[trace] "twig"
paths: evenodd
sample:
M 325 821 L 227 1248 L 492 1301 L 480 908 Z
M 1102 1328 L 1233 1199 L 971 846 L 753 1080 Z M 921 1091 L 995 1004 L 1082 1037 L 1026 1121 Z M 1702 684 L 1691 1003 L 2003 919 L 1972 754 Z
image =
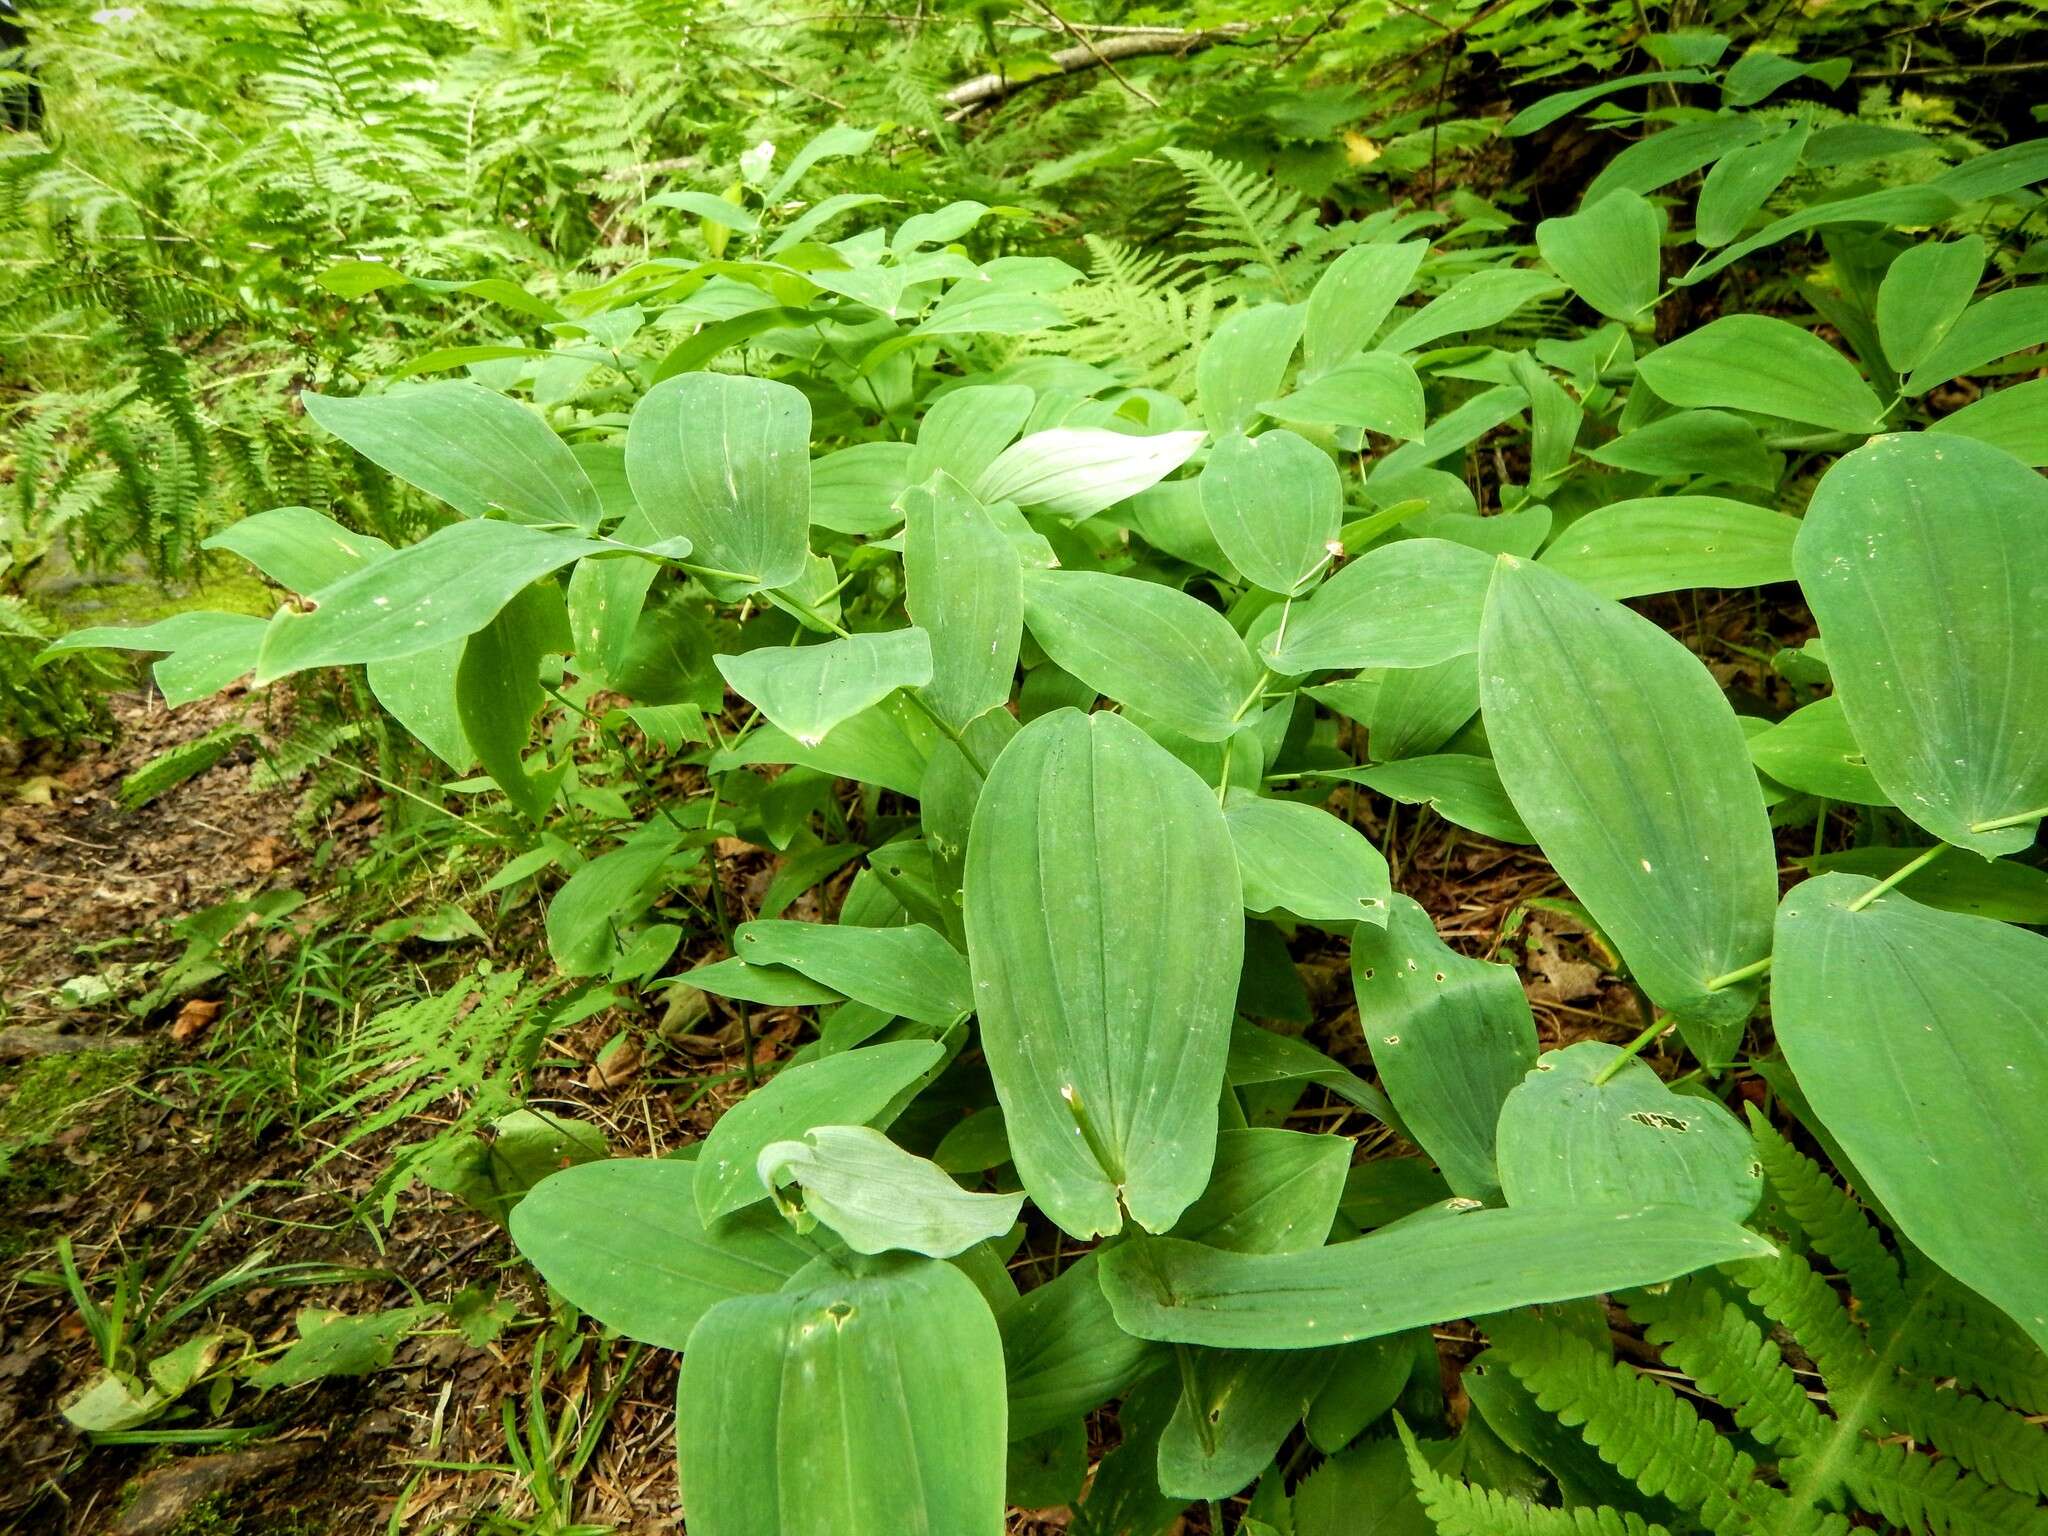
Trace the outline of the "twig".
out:
M 1161 103 L 1149 93 L 1126 78 L 1092 41 L 1078 32 L 1045 0 L 1032 0 L 1033 5 L 1047 16 L 1063 31 L 1080 43 L 1122 88 L 1155 110 L 1160 109 Z
M 1050 71 L 1017 79 L 995 71 L 971 78 L 945 92 L 941 100 L 953 110 L 948 119 L 956 121 L 1032 85 L 1133 58 L 1163 55 L 1185 55 L 1237 40 L 1250 30 L 1246 25 L 1235 23 L 1204 31 L 1160 29 L 1105 36 L 1100 43 L 1087 43 L 1052 53 Z
M 1974 65 L 1940 65 L 1898 69 L 1878 68 L 1852 71 L 1847 78 L 1851 80 L 1961 75 L 1966 76 L 2012 74 L 2048 69 L 2048 59 Z

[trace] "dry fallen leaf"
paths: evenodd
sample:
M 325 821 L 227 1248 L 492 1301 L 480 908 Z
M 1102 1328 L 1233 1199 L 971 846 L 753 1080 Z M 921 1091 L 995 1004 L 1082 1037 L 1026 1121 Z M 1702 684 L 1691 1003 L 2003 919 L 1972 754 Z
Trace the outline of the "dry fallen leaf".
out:
M 176 1043 L 186 1043 L 205 1031 L 213 1022 L 223 1006 L 219 1001 L 193 997 L 183 1004 L 170 1030 L 170 1039 Z

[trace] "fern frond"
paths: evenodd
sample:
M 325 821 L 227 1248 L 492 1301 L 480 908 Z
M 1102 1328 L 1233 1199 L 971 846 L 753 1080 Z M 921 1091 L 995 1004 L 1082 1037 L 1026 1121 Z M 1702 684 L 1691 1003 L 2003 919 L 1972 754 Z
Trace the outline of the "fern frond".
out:
M 2006 1316 L 1931 1265 L 1921 1261 L 1908 1266 L 1922 1324 L 1905 1335 L 1900 1352 L 1902 1363 L 1922 1376 L 1938 1380 L 1954 1379 L 1958 1384 L 2029 1414 L 2048 1413 L 2048 1355 Z
M 1771 1186 L 1812 1247 L 1840 1269 L 1862 1306 L 1880 1311 L 1901 1307 L 1905 1300 L 1898 1266 L 1862 1208 L 1815 1163 L 1775 1130 L 1753 1105 L 1748 1112 L 1757 1157 Z
M 1302 203 L 1298 195 L 1244 167 L 1203 151 L 1168 148 L 1161 152 L 1185 176 L 1193 212 L 1189 222 L 1190 238 L 1205 243 L 1193 258 L 1210 265 L 1241 269 L 1234 275 L 1254 291 L 1268 290 L 1289 303 L 1297 298 L 1284 273 L 1285 256 L 1300 240 L 1296 224 Z
M 1786 1442 L 1794 1449 L 1810 1445 L 1823 1435 L 1823 1418 L 1777 1348 L 1742 1310 L 1728 1301 L 1709 1280 L 1696 1275 L 1664 1288 L 1633 1293 L 1626 1301 L 1627 1310 L 1672 1365 L 1685 1372 L 1704 1393 L 1731 1408 L 1735 1422 L 1765 1446 Z
M 1978 1397 L 1937 1388 L 1918 1381 L 1903 1380 L 1886 1393 L 1886 1420 L 1916 1441 L 1930 1443 L 1964 1467 L 2004 1487 L 2037 1496 L 2048 1490 L 2048 1431 L 2019 1414 Z
M 252 733 L 238 720 L 176 746 L 152 758 L 122 780 L 118 793 L 123 805 L 132 811 L 213 768 Z
M 1755 1528 L 1784 1534 L 1847 1530 L 1846 1521 L 1797 1510 L 1784 1495 L 1758 1478 L 1756 1464 L 1678 1396 L 1626 1366 L 1612 1362 L 1578 1336 L 1523 1314 L 1506 1314 L 1488 1324 L 1495 1348 L 1542 1408 L 1577 1430 L 1598 1453 L 1644 1492 L 1696 1513 L 1702 1524 L 1718 1536 L 1745 1536 Z
M 1410 1430 L 1397 1418 L 1397 1424 L 1418 1498 L 1440 1536 L 1671 1536 L 1665 1527 L 1644 1521 L 1639 1515 L 1607 1507 L 1559 1509 L 1530 1505 L 1492 1489 L 1478 1487 L 1437 1472 L 1423 1456 Z
M 1864 1442 L 1857 1447 L 1845 1470 L 1845 1479 L 1860 1505 L 1885 1517 L 1894 1527 L 1941 1536 L 2048 1536 L 2048 1515 L 2033 1498 L 1995 1487 L 1951 1462 L 1914 1455 L 1897 1445 Z

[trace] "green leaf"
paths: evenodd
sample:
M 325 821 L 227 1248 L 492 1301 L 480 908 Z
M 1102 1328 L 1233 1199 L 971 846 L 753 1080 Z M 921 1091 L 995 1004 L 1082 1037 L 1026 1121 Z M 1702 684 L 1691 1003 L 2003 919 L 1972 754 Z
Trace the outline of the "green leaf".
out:
M 1811 119 L 1802 118 L 1787 128 L 1755 144 L 1744 145 L 1731 150 L 1716 163 L 1703 184 L 1696 205 L 1694 237 L 1705 248 L 1721 247 L 1738 238 L 1751 220 L 1798 165 L 1812 131 Z
M 370 663 L 365 670 L 367 684 L 377 700 L 410 734 L 457 774 L 467 773 L 477 760 L 462 728 L 456 694 L 456 681 L 466 640 L 457 640 L 437 648 L 396 659 Z
M 836 777 L 882 786 L 913 799 L 919 795 L 932 749 L 941 738 L 931 722 L 900 697 L 893 697 L 842 722 L 815 747 L 805 746 L 775 727 L 759 727 L 737 744 L 714 753 L 710 765 L 713 772 L 758 763 L 798 763 Z
M 1919 243 L 1900 253 L 1887 270 L 1877 293 L 1875 318 L 1886 360 L 1899 374 L 1909 373 L 1937 347 L 1969 306 L 1985 269 L 1986 251 L 1982 238 L 1972 233 L 1954 241 Z
M 283 507 L 246 517 L 204 541 L 202 548 L 223 549 L 242 556 L 277 584 L 302 595 L 316 592 L 391 552 L 391 545 L 378 537 L 352 532 L 324 514 L 306 507 Z
M 1291 1429 L 1302 1418 L 1339 1361 L 1336 1351 L 1204 1351 L 1191 1354 L 1182 1395 L 1160 1441 L 1157 1460 L 1161 1492 L 1183 1499 L 1222 1499 L 1240 1491 L 1270 1463 Z
M 1384 934 L 1361 928 L 1352 936 L 1351 973 L 1362 1033 L 1382 1083 L 1400 1111 L 1413 1138 L 1442 1169 L 1454 1193 L 1473 1199 L 1493 1199 L 1500 1191 L 1493 1144 L 1503 1102 L 1537 1060 L 1537 1036 L 1529 1004 L 1513 967 L 1468 958 L 1443 943 L 1426 911 L 1407 896 L 1396 896 Z
M 1600 596 L 1619 599 L 1692 588 L 1759 586 L 1793 579 L 1793 546 L 1801 525 L 1797 518 L 1743 502 L 1708 496 L 1665 496 L 1609 503 L 1576 520 L 1543 552 L 1541 563 L 1568 576 Z
M 1510 1207 L 1622 1207 L 1642 1204 L 1687 1206 L 1740 1223 L 1754 1211 L 1762 1190 L 1762 1176 L 1745 1127 L 1714 1099 L 1674 1093 L 1645 1063 L 1630 1058 L 1604 1083 L 1597 1079 L 1623 1055 L 1618 1047 L 1589 1039 L 1543 1055 L 1500 1107 L 1497 1152 L 1500 1182 Z
M 774 1142 L 761 1150 L 756 1171 L 800 1234 L 822 1222 L 859 1254 L 905 1250 L 944 1259 L 1010 1231 L 1021 1209 L 1024 1196 L 967 1192 L 935 1164 L 902 1150 L 881 1133 L 864 1126 L 820 1126 L 800 1139 Z M 801 1192 L 801 1202 L 784 1192 L 793 1183 Z
M 1218 441 L 1244 433 L 1258 413 L 1257 402 L 1277 396 L 1289 363 L 1303 331 L 1304 310 L 1296 306 L 1270 304 L 1235 308 L 1202 346 L 1197 363 L 1198 403 L 1205 426 Z
M 1479 709 L 1476 657 L 1463 654 L 1425 668 L 1381 668 L 1366 719 L 1372 757 L 1383 760 L 1412 758 L 1434 753 L 1444 746 Z
M 865 537 L 884 535 L 902 520 L 897 504 L 908 486 L 914 451 L 911 445 L 892 441 L 858 443 L 812 460 L 810 471 L 810 517 L 812 524 L 836 532 Z
M 1289 622 L 1272 636 L 1265 651 L 1273 670 L 1287 676 L 1339 669 L 1428 666 L 1477 649 L 1481 613 L 1494 560 L 1477 549 L 1440 539 L 1417 538 L 1380 545 L 1344 567 L 1289 615 Z
M 1339 472 L 1327 453 L 1289 430 L 1272 429 L 1256 437 L 1232 435 L 1217 443 L 1199 479 L 1203 513 L 1221 551 L 1252 584 L 1288 597 L 1306 592 L 1331 556 L 1343 518 L 1343 490 Z
M 263 642 L 256 680 L 264 684 L 312 667 L 396 660 L 458 641 L 485 628 L 519 592 L 541 577 L 607 546 L 588 540 L 493 519 L 456 523 L 362 567 L 314 595 L 316 606 L 309 612 L 283 610 L 271 620 Z
M 652 822 L 620 846 L 589 860 L 574 872 L 548 904 L 546 934 L 550 955 L 565 976 L 592 976 L 608 970 L 618 952 L 617 925 L 639 918 L 653 895 L 663 869 L 681 838 L 666 822 Z
M 1343 1192 L 1352 1146 L 1347 1137 L 1257 1127 L 1221 1131 L 1209 1186 L 1172 1229 L 1174 1236 L 1246 1254 L 1296 1252 L 1321 1247 L 1327 1238 Z
M 1287 1350 L 1316 1348 L 1514 1308 L 1659 1283 L 1715 1264 L 1774 1254 L 1771 1244 L 1729 1222 L 1701 1211 L 1667 1206 L 1624 1211 L 1572 1209 L 1486 1209 L 1423 1215 L 1368 1236 L 1298 1254 L 1239 1255 L 1170 1238 L 1129 1242 L 1100 1254 L 1101 1281 L 1120 1326 L 1139 1337 L 1227 1348 Z
M 1770 778 L 1792 790 L 1830 800 L 1862 805 L 1889 805 L 1893 803 L 1870 773 L 1864 753 L 1850 730 L 1839 697 L 1829 696 L 1796 710 L 1792 715 L 1748 739 L 1750 755 L 1758 768 Z
M 1256 912 L 1284 911 L 1311 923 L 1384 926 L 1391 890 L 1386 860 L 1351 824 L 1317 806 L 1265 798 L 1250 790 L 1235 787 L 1225 801 L 1225 818 L 1235 850 L 1246 910 Z
M 689 373 L 666 379 L 649 390 L 633 409 L 626 444 L 626 468 L 632 491 L 647 522 L 664 537 L 688 537 L 696 561 L 713 570 L 731 573 L 735 585 L 747 590 L 788 586 L 801 578 L 808 555 L 811 405 L 801 392 L 783 383 L 733 374 Z
M 1014 1440 L 1037 1434 L 1079 1414 L 1088 1413 L 1121 1394 L 1159 1359 L 1159 1348 L 1120 1329 L 1097 1280 L 1097 1255 L 1092 1252 L 1083 1254 L 1049 1282 L 1024 1293 L 999 1319 L 1007 1367 L 1010 1431 Z
M 850 1536 L 916 1531 L 962 1536 L 1002 1536 L 1006 1428 L 1001 1341 L 986 1302 L 960 1269 L 941 1261 L 913 1258 L 854 1275 L 815 1269 L 799 1289 L 723 1302 L 708 1311 L 691 1336 L 678 1387 L 678 1453 L 685 1514 L 692 1536 L 782 1536 L 798 1531 Z
M 2033 926 L 2048 925 L 2048 872 L 2006 860 L 1985 861 L 1941 858 L 1916 870 L 1895 887 L 1906 896 L 1929 907 Z M 1804 862 L 1816 874 L 1840 872 L 1881 879 L 1892 875 L 1928 851 L 1922 847 L 1869 847 L 1839 851 Z
M 1954 434 L 1988 443 L 2033 468 L 2048 466 L 2048 378 L 2037 378 L 2010 385 L 1984 395 L 1972 403 L 1932 424 L 1927 430 L 1935 433 Z
M 1617 189 L 1571 217 L 1544 219 L 1536 228 L 1536 242 L 1543 259 L 1571 289 L 1602 315 L 1629 325 L 1638 324 L 1657 302 L 1664 218 L 1661 212 L 1636 192 Z
M 1511 138 L 1535 132 L 1575 112 L 1581 107 L 1621 91 L 1667 83 L 1706 84 L 1712 78 L 1699 69 L 1676 69 L 1641 73 L 1610 79 L 1599 84 L 1549 95 L 1514 114 L 1503 127 L 1502 132 Z
M 339 1377 L 364 1376 L 389 1367 L 400 1342 L 436 1314 L 433 1307 L 404 1307 L 355 1316 L 304 1310 L 296 1321 L 302 1335 L 285 1352 L 256 1370 L 247 1378 L 252 1386 L 265 1390 Z
M 537 825 L 546 819 L 561 779 L 561 770 L 531 776 L 523 764 L 532 724 L 545 699 L 537 677 L 543 656 L 567 648 L 567 623 L 559 590 L 531 585 L 517 593 L 491 621 L 467 639 L 456 674 L 455 705 L 462 732 L 484 770 L 527 819 Z
M 2041 1112 L 2048 1085 L 2041 1049 L 2043 1000 L 2048 998 L 2048 938 L 1987 919 L 1935 911 L 1862 877 L 1837 873 L 1806 881 L 1787 895 L 1778 913 L 1772 1014 L 1779 1042 L 1817 1117 L 1836 1138 L 1905 1239 L 2048 1347 L 2048 1272 L 2040 1264 L 2041 1234 L 2048 1229 L 2048 1189 L 2038 1175 L 2048 1163 L 2048 1119 Z
M 733 690 L 757 706 L 770 721 L 806 747 L 817 747 L 837 725 L 883 700 L 900 688 L 919 688 L 933 680 L 933 657 L 927 631 L 912 625 L 902 629 L 853 635 L 814 645 L 761 647 L 740 654 L 714 656 L 715 665 Z
M 952 390 L 933 402 L 919 424 L 917 438 L 909 456 L 908 484 L 926 485 L 941 471 L 965 488 L 977 482 L 1004 449 L 1028 423 L 1035 395 L 1027 386 L 978 384 Z
M 1887 436 L 1837 461 L 1815 490 L 1794 553 L 1799 580 L 1826 642 L 1837 696 L 1871 772 L 1888 799 L 1936 837 L 1989 856 L 2030 847 L 2036 834 L 2031 820 L 1979 832 L 1974 827 L 2048 807 L 2048 642 L 2048 614 L 2037 553 L 2048 538 L 2048 482 L 1998 450 L 1962 437 L 1915 434 Z
M 1007 536 L 982 505 L 949 472 L 936 471 L 928 482 L 906 492 L 903 561 L 907 608 L 914 623 L 931 638 L 932 675 L 923 695 L 936 714 L 955 729 L 1008 701 L 1016 673 L 1023 627 L 1023 590 L 1020 564 Z M 967 398 L 980 391 L 967 390 L 951 398 Z
M 696 967 L 682 975 L 681 982 L 705 993 L 775 1007 L 796 1007 L 837 1003 L 845 1000 L 839 993 L 785 967 L 763 965 L 753 966 L 735 956 Z
M 761 1150 L 772 1142 L 799 1138 L 818 1125 L 869 1123 L 885 1112 L 897 1097 L 940 1063 L 944 1049 L 934 1041 L 908 1040 L 866 1046 L 787 1067 L 722 1114 L 702 1144 L 694 1193 L 698 1216 L 707 1225 L 769 1196 L 756 1167 Z
M 1514 268 L 1490 268 L 1460 279 L 1441 295 L 1418 310 L 1397 312 L 1401 318 L 1378 342 L 1379 349 L 1390 352 L 1413 352 L 1448 335 L 1489 329 L 1539 297 L 1552 297 L 1561 291 L 1561 285 L 1546 273 Z
M 694 1191 L 699 1164 L 675 1159 L 633 1158 L 585 1162 L 543 1178 L 510 1212 L 509 1225 L 515 1245 L 555 1292 L 608 1328 L 655 1347 L 679 1351 L 686 1347 L 692 1329 L 710 1307 L 731 1297 L 772 1293 L 817 1256 L 816 1246 L 797 1238 L 783 1221 L 767 1210 L 750 1211 L 708 1231 L 700 1221 Z
M 1260 685 L 1259 670 L 1241 638 L 1223 615 L 1191 595 L 1165 585 L 1101 572 L 1028 570 L 1024 574 L 1024 616 L 1034 638 L 1057 665 L 1099 692 L 1198 741 L 1224 741 L 1234 734 L 1249 710 Z
M 1361 1078 L 1306 1042 L 1240 1021 L 1231 1035 L 1226 1074 L 1232 1086 L 1271 1084 L 1285 1086 L 1316 1085 L 1391 1126 L 1399 1125 L 1394 1109 L 1385 1096 Z
M 1121 1229 L 1124 1210 L 1153 1232 L 1170 1227 L 1207 1184 L 1243 941 L 1240 892 L 1230 835 L 1211 788 L 1130 722 L 1116 715 L 1059 710 L 1027 725 L 997 759 L 974 814 L 965 875 L 966 928 L 983 1042 L 1024 1186 L 1047 1216 L 1079 1239 Z
M 1902 386 L 1906 395 L 1919 396 L 1939 385 L 2007 355 L 2048 342 L 2048 284 L 2039 284 L 1999 292 L 1970 305 L 1913 370 Z
M 1426 404 L 1422 383 L 1409 360 L 1393 352 L 1376 351 L 1352 359 L 1307 382 L 1282 399 L 1260 402 L 1259 411 L 1275 420 L 1375 432 L 1409 441 L 1423 437 L 1426 426 Z
M 39 658 L 81 649 L 120 649 L 167 652 L 152 670 L 167 705 L 173 708 L 219 691 L 255 669 L 269 626 L 265 620 L 244 614 L 198 611 L 182 613 L 143 626 L 98 626 L 69 632 L 39 653 Z
M 1660 478 L 1702 477 L 1769 490 L 1776 486 L 1784 468 L 1781 456 L 1767 449 L 1757 431 L 1743 418 L 1718 410 L 1679 411 L 1620 435 L 1610 442 L 1588 450 L 1586 456 L 1599 463 Z
M 1636 366 L 1642 379 L 1660 398 L 1674 405 L 1749 411 L 1865 436 L 1882 430 L 1883 406 L 1849 360 L 1821 338 L 1784 320 L 1758 315 L 1726 315 L 1640 358 Z
M 1149 436 L 1137 436 L 1099 428 L 1055 428 L 1028 435 L 999 454 L 974 485 L 975 494 L 985 503 L 1006 501 L 1077 521 L 1085 519 L 1152 486 L 1181 466 L 1205 438 L 1200 431 L 1178 431 Z
M 1450 822 L 1500 842 L 1530 844 L 1537 841 L 1510 800 L 1493 759 L 1471 754 L 1446 753 L 1408 758 L 1359 769 L 1338 771 L 1331 776 L 1363 785 L 1404 804 L 1427 805 Z
M 481 519 L 496 511 L 522 524 L 566 526 L 593 533 L 604 515 L 598 493 L 575 455 L 535 411 L 473 381 L 448 381 L 408 388 L 377 396 L 333 397 L 306 391 L 299 396 L 310 418 L 390 473 L 447 503 L 467 518 Z
M 1353 359 L 1379 329 L 1397 302 L 1410 291 L 1428 246 L 1423 240 L 1358 246 L 1344 252 L 1324 270 L 1307 300 L 1302 373 L 1309 380 L 1320 379 Z M 1263 404 L 1259 409 L 1273 415 Z
M 921 924 L 886 928 L 776 920 L 748 922 L 735 929 L 736 953 L 750 964 L 785 966 L 843 995 L 894 1015 L 942 1029 L 956 1023 L 974 1008 L 968 966 L 958 951 L 937 931 Z
M 1730 1059 L 1758 993 L 1754 981 L 1712 990 L 1707 984 L 1766 955 L 1776 888 L 1776 857 L 1764 803 L 1742 730 L 1716 683 L 1700 661 L 1657 625 L 1539 565 L 1502 557 L 1489 594 L 1479 660 L 1483 713 L 1496 764 L 1516 809 L 1566 882 L 1609 936 L 1652 1001 L 1677 1015 L 1694 1054 L 1715 1067 Z

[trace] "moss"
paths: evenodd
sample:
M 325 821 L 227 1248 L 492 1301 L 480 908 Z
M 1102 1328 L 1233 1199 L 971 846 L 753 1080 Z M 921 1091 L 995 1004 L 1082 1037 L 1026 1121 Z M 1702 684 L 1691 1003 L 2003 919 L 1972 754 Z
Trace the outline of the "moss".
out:
M 0 1084 L 12 1089 L 0 1096 L 0 1264 L 16 1257 L 37 1243 L 37 1220 L 23 1213 L 51 1203 L 69 1189 L 82 1186 L 89 1172 L 45 1146 L 51 1137 L 74 1121 L 80 1108 L 137 1080 L 141 1053 L 137 1048 L 35 1058 L 0 1072 Z M 123 1115 L 103 1113 L 96 1115 L 87 1145 L 114 1145 L 120 1140 Z

